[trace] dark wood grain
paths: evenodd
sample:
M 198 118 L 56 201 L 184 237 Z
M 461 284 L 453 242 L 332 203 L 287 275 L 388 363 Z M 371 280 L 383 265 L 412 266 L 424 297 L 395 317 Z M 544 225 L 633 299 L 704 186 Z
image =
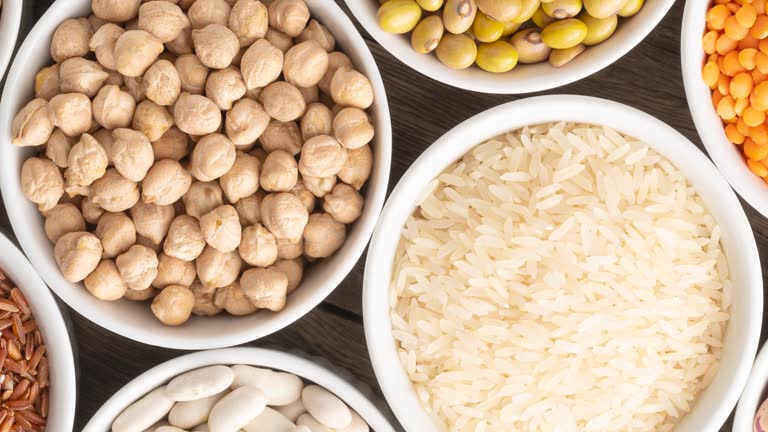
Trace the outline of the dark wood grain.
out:
M 684 4 L 682 0 L 676 4 L 657 29 L 637 47 L 613 65 L 594 75 L 579 82 L 540 94 L 566 93 L 601 97 L 621 102 L 648 112 L 672 126 L 703 149 L 692 122 L 685 99 L 679 60 L 679 33 Z M 408 167 L 432 142 L 458 123 L 482 111 L 502 103 L 528 96 L 489 95 L 455 89 L 420 75 L 398 61 L 376 43 L 358 26 L 381 68 L 393 119 L 394 145 L 390 190 Z M 298 350 L 313 356 L 321 356 L 340 368 L 346 369 L 358 380 L 372 389 L 378 398 L 382 398 L 368 359 L 362 324 L 361 297 L 364 257 L 328 300 L 306 316 L 282 331 L 249 345 L 279 347 L 286 350 Z M 96 410 L 117 390 L 137 375 L 158 364 L 177 356 L 183 352 L 152 347 L 120 337 L 97 326 L 70 310 L 74 326 L 80 369 L 79 396 L 75 430 L 80 430 Z M 768 250 L 768 221 L 747 205 L 743 204 L 752 225 L 760 250 Z M 37 18 L 42 15 L 52 0 L 34 1 L 22 30 L 23 37 Z M 11 230 L 4 209 L 0 209 L 0 228 Z M 719 430 L 730 431 L 730 420 Z M 763 269 L 767 268 L 763 257 Z

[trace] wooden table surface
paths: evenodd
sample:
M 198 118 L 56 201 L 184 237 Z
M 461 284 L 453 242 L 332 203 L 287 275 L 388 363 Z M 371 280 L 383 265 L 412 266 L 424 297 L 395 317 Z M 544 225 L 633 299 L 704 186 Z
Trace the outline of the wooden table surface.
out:
M 651 114 L 672 126 L 703 149 L 692 122 L 686 102 L 680 68 L 679 39 L 684 2 L 679 0 L 662 22 L 641 44 L 613 65 L 584 80 L 540 94 L 566 93 L 595 96 L 622 102 Z M 365 38 L 381 69 L 387 92 L 393 122 L 394 142 L 390 190 L 408 167 L 432 142 L 458 123 L 480 112 L 505 102 L 528 96 L 488 95 L 455 89 L 425 77 L 411 70 L 379 46 L 362 28 L 358 28 Z M 361 308 L 361 298 L 364 256 L 351 273 L 329 298 L 307 315 L 289 327 L 261 340 L 246 345 L 279 347 L 301 350 L 311 355 L 323 357 L 367 384 L 383 399 L 370 364 L 364 338 Z M 70 309 L 75 332 L 80 372 L 78 401 L 75 430 L 81 430 L 92 415 L 112 394 L 136 376 L 154 366 L 185 352 L 159 348 L 132 341 L 100 328 Z M 743 202 L 761 251 L 768 250 L 768 222 L 758 213 Z M 53 0 L 35 0 L 20 33 L 20 42 L 34 23 L 46 10 Z M 4 209 L 0 207 L 0 228 L 11 231 Z M 730 431 L 730 420 L 719 430 Z M 336 0 L 347 11 L 341 0 Z

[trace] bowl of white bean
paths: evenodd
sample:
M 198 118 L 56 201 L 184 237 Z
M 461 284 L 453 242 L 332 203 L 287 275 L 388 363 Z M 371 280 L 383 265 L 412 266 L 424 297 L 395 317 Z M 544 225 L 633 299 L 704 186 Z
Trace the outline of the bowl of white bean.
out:
M 333 430 L 344 432 L 394 432 L 393 427 L 373 403 L 354 386 L 327 369 L 305 358 L 273 350 L 257 348 L 233 348 L 193 353 L 168 361 L 140 375 L 121 389 L 100 408 L 82 432 L 120 432 L 137 431 L 168 432 L 181 430 L 195 432 L 226 430 L 306 432 Z
M 174 3 L 113 0 L 59 0 L 50 7 L 21 46 L 0 104 L 0 186 L 9 218 L 23 250 L 48 284 L 68 305 L 93 322 L 126 337 L 152 345 L 191 350 L 229 347 L 266 336 L 292 323 L 320 303 L 349 273 L 365 249 L 384 201 L 390 167 L 391 125 L 382 79 L 366 44 L 342 9 L 324 0 L 237 1 L 213 0 Z

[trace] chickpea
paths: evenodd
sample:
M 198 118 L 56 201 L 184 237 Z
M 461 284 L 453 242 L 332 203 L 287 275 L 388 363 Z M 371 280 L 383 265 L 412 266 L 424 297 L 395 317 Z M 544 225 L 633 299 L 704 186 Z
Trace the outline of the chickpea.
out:
M 63 21 L 57 28 L 52 37 L 50 47 L 50 52 L 53 59 L 56 63 L 60 63 L 67 59 L 75 57 L 83 57 L 89 53 L 89 42 L 92 36 L 92 32 L 87 18 L 74 18 Z
M 195 51 L 198 57 L 202 63 L 210 68 L 217 69 L 223 69 L 230 65 L 239 51 L 240 47 L 237 36 L 229 29 L 223 25 L 215 24 L 210 24 L 202 29 L 192 31 L 192 38 Z
M 348 106 L 365 109 L 372 105 L 374 96 L 372 87 L 370 82 L 364 75 L 350 67 L 342 66 L 337 69 L 331 81 L 330 94 L 336 103 L 343 106 Z
M 134 206 L 139 200 L 139 191 L 137 183 L 129 180 L 124 177 L 114 168 L 109 168 L 102 177 L 93 182 L 89 199 L 92 203 L 100 209 L 106 210 L 110 212 L 120 212 L 128 209 Z M 93 223 L 87 216 L 84 202 L 83 211 L 84 215 L 89 222 Z
M 285 55 L 283 71 L 286 81 L 299 87 L 308 87 L 316 85 L 321 80 L 328 68 L 329 60 L 328 54 L 318 42 L 314 40 L 307 40 L 292 47 Z
M 193 135 L 205 135 L 212 134 L 218 130 L 221 125 L 222 116 L 220 110 L 214 102 L 205 96 L 190 94 L 185 92 L 180 95 L 174 107 L 174 117 L 177 127 L 184 132 Z
M 171 223 L 175 217 L 175 211 L 172 205 L 160 205 L 153 203 L 146 203 L 140 200 L 129 211 L 137 233 L 147 238 L 157 245 L 162 243 L 169 230 Z
M 130 247 L 136 243 L 136 231 L 132 220 L 122 212 L 117 213 L 105 213 L 99 220 L 94 234 L 101 240 L 103 249 L 102 258 L 113 258 L 126 252 Z
M 328 177 L 336 174 L 342 169 L 347 158 L 347 151 L 332 137 L 325 135 L 319 135 L 306 141 L 302 148 L 299 163 L 299 170 L 303 176 L 322 177 Z
M 150 287 L 151 283 L 157 275 L 158 260 L 156 252 L 148 247 L 136 244 L 129 248 L 126 252 L 117 256 L 116 261 L 117 267 L 123 280 L 125 281 L 129 289 L 140 290 Z
M 178 285 L 190 287 L 196 278 L 196 271 L 194 262 L 190 261 L 183 261 L 173 257 L 169 256 L 164 253 L 160 253 L 158 257 L 158 274 L 152 283 L 152 286 L 159 289 L 162 289 L 170 285 Z
M 309 11 L 303 0 L 275 0 L 269 6 L 268 12 L 269 20 L 269 25 L 291 37 L 298 37 L 304 29 L 310 17 Z
M 51 99 L 48 104 L 48 112 L 53 125 L 58 127 L 67 135 L 71 137 L 76 137 L 86 132 L 91 128 L 92 112 L 91 100 L 85 94 L 75 93 L 68 94 L 60 94 Z M 39 124 L 40 127 L 47 126 Z
M 277 150 L 268 154 L 261 173 L 260 182 L 262 188 L 267 191 L 274 192 L 289 192 L 296 184 L 298 176 L 298 168 L 295 158 L 289 153 L 281 150 Z
M 306 87 L 298 87 L 299 91 L 301 92 L 305 102 L 308 105 L 313 103 L 317 103 L 319 100 L 319 89 L 317 85 Z
M 151 203 L 156 203 L 162 205 L 170 205 L 178 201 L 191 187 L 192 179 L 189 173 L 183 168 L 179 162 L 169 159 L 164 159 L 154 164 L 149 170 L 142 184 L 142 197 L 144 202 Z
M 36 146 L 45 144 L 53 132 L 54 126 L 53 122 L 50 118 L 48 104 L 46 100 L 40 98 L 36 98 L 29 102 L 17 113 L 12 122 L 12 143 L 17 146 Z
M 298 180 L 296 184 L 291 190 L 290 192 L 300 199 L 306 208 L 309 213 L 312 213 L 315 207 L 315 195 L 310 191 L 306 187 L 303 183 L 301 179 Z
M 104 214 L 105 210 L 98 205 L 94 203 L 90 197 L 84 197 L 81 202 L 81 208 L 84 219 L 90 224 L 95 224 L 99 221 L 101 216 Z
M 287 290 L 287 294 L 290 294 L 298 288 L 303 277 L 303 262 L 299 257 L 294 259 L 282 259 L 277 261 L 267 269 L 278 271 L 286 275 L 288 281 Z
M 241 226 L 245 226 L 245 227 L 257 224 L 261 221 L 260 214 L 260 205 L 264 195 L 260 190 L 257 193 L 239 200 L 235 206 L 240 220 Z
M 218 289 L 214 298 L 214 305 L 219 308 L 223 309 L 228 313 L 235 316 L 242 316 L 252 314 L 258 309 L 249 299 L 242 290 L 239 282 L 233 282 L 233 283 L 225 287 Z
M 96 180 L 104 176 L 108 164 L 107 153 L 97 140 L 85 132 L 78 143 L 73 146 L 68 156 L 68 167 L 64 174 L 67 185 L 73 185 L 86 186 L 91 184 Z
M 346 234 L 345 225 L 334 219 L 330 214 L 324 213 L 316 213 L 309 216 L 309 220 L 304 231 L 304 254 L 309 257 L 314 258 L 324 258 L 331 255 L 342 246 L 346 238 Z
M 138 19 L 136 18 L 134 19 L 129 21 L 124 24 L 125 30 L 128 31 L 136 30 L 140 30 L 138 26 Z
M 238 36 L 241 47 L 246 47 L 265 36 L 268 28 L 268 12 L 266 6 L 258 0 L 238 0 L 233 6 L 228 19 L 228 27 Z
M 219 179 L 221 187 L 230 203 L 236 203 L 241 199 L 254 194 L 259 188 L 259 175 L 261 164 L 257 158 L 242 152 L 238 152 L 234 163 L 231 169 Z
M 277 239 L 278 257 L 280 259 L 294 259 L 298 258 L 302 256 L 304 252 L 304 243 L 302 237 L 297 241 L 293 240 L 283 239 Z
M 124 86 L 124 82 L 123 76 L 119 72 L 112 70 L 107 70 L 108 76 L 106 80 L 104 81 L 104 85 L 115 85 L 119 88 Z
M 152 287 L 141 290 L 137 290 L 127 289 L 124 294 L 124 298 L 133 301 L 142 301 L 150 299 L 156 296 L 158 292 L 158 290 Z
M 226 26 L 231 12 L 231 6 L 224 0 L 196 0 L 190 7 L 188 11 L 188 15 L 193 28 L 200 29 L 212 24 Z
M 142 133 L 146 136 L 151 143 L 161 138 L 163 134 L 169 130 L 174 125 L 174 118 L 170 113 L 166 107 L 159 105 L 151 100 L 147 99 L 139 103 L 136 107 L 132 124 L 133 129 Z
M 188 191 L 182 198 L 187 214 L 199 219 L 204 215 L 212 211 L 216 208 L 224 204 L 223 193 L 218 182 L 213 181 L 205 182 L 198 181 L 193 183 Z
M 201 181 L 209 181 L 217 179 L 228 172 L 232 167 L 236 158 L 236 152 L 234 144 L 222 134 L 211 134 L 201 138 L 193 150 L 190 159 L 190 171 L 195 178 Z
M 208 245 L 223 253 L 227 253 L 236 250 L 241 241 L 242 229 L 239 222 L 239 217 L 235 208 L 230 205 L 223 205 L 206 214 L 200 218 L 200 226 L 203 234 Z
M 111 152 L 111 148 L 114 141 L 112 137 L 112 130 L 102 128 L 92 134 L 95 139 L 99 142 L 104 149 L 107 154 L 108 158 L 108 166 L 112 166 L 112 162 L 109 159 L 109 155 Z
M 92 0 L 92 10 L 97 17 L 110 22 L 124 22 L 129 21 L 137 17 L 141 1 L 142 0 Z
M 333 117 L 330 109 L 321 103 L 313 103 L 308 106 L 306 111 L 301 120 L 301 129 L 302 139 L 306 141 L 318 135 L 333 135 Z
M 329 63 L 328 68 L 325 74 L 318 84 L 318 86 L 325 94 L 330 95 L 331 93 L 331 83 L 336 71 L 341 67 L 353 67 L 352 63 L 348 56 L 341 52 L 331 52 L 329 55 Z
M 214 288 L 225 287 L 235 282 L 239 276 L 242 263 L 239 254 L 235 251 L 227 253 L 223 253 L 210 246 L 206 246 L 201 255 L 195 260 L 197 273 L 200 280 L 204 286 Z
M 92 102 L 92 111 L 94 119 L 104 128 L 109 129 L 125 128 L 130 127 L 136 106 L 134 98 L 127 92 L 122 91 L 117 85 L 108 85 L 101 88 L 97 95 Z
M 331 193 L 325 196 L 323 205 L 323 209 L 335 219 L 339 222 L 344 224 L 348 224 L 353 222 L 360 217 L 363 208 L 364 200 L 357 190 L 347 184 L 341 183 L 336 185 Z
M 164 43 L 170 42 L 177 38 L 184 29 L 190 26 L 190 21 L 181 9 L 176 5 L 167 1 L 150 1 L 140 6 L 138 16 L 138 28 L 151 34 Z
M 299 126 L 294 121 L 285 122 L 275 121 L 271 121 L 266 129 L 260 138 L 260 142 L 263 149 L 267 152 L 272 152 L 278 150 L 282 150 L 294 156 L 300 153 L 303 143 Z
M 178 326 L 188 321 L 195 303 L 195 296 L 189 288 L 179 285 L 170 285 L 158 293 L 152 302 L 151 309 L 154 315 L 164 324 L 170 326 Z
M 160 139 L 152 143 L 152 146 L 155 160 L 170 159 L 178 161 L 188 156 L 189 152 L 189 136 L 175 127 L 171 127 Z
M 167 60 L 158 60 L 147 70 L 143 77 L 142 86 L 146 97 L 158 105 L 165 106 L 174 105 L 181 92 L 181 79 L 179 73 L 171 62 Z M 163 3 L 159 0 L 158 3 Z
M 370 176 L 372 168 L 372 153 L 368 144 L 356 149 L 349 150 L 347 160 L 342 168 L 337 175 L 340 180 L 352 186 L 357 190 L 360 190 Z
M 331 192 L 337 182 L 337 175 L 332 175 L 334 176 L 322 177 L 301 176 L 303 184 L 315 197 L 322 198 L 327 194 Z
M 285 307 L 286 301 L 288 280 L 286 275 L 274 269 L 252 268 L 244 272 L 240 279 L 240 285 L 242 290 L 248 298 L 256 307 L 268 309 L 274 311 L 280 311 Z
M 263 148 L 257 148 L 252 150 L 249 154 L 255 157 L 263 164 L 266 159 L 267 153 L 265 152 Z
M 146 95 L 143 88 L 143 77 L 124 77 L 124 86 L 126 91 L 133 96 L 136 103 L 139 103 L 146 99 Z
M 67 136 L 59 129 L 55 129 L 48 140 L 45 153 L 46 157 L 55 163 L 59 168 L 66 168 L 68 165 L 68 156 L 71 149 L 75 142 L 73 138 Z
M 71 282 L 80 282 L 96 269 L 100 261 L 102 252 L 102 247 L 98 238 L 93 234 L 86 232 L 71 232 L 60 237 L 57 241 L 54 248 L 54 257 L 65 279 Z
M 285 239 L 296 241 L 301 238 L 303 231 L 308 219 L 308 212 L 301 200 L 291 193 L 285 192 L 268 194 L 261 202 L 260 213 L 264 226 L 268 229 L 279 239 Z
M 273 82 L 282 74 L 284 56 L 283 52 L 277 47 L 265 39 L 259 39 L 248 48 L 243 55 L 241 60 L 240 69 L 247 89 L 252 89 L 264 87 Z
M 277 258 L 277 245 L 275 237 L 265 228 L 259 224 L 247 227 L 243 232 L 243 236 L 242 241 L 238 249 L 240 255 L 246 263 L 252 266 L 265 267 L 272 265 Z
M 148 138 L 144 133 L 124 128 L 119 128 L 112 131 L 113 142 L 111 148 L 110 158 L 115 167 L 120 174 L 129 180 L 136 182 L 143 180 L 154 161 L 154 154 Z M 148 102 L 152 101 L 146 101 L 141 104 Z
M 276 120 L 286 122 L 295 120 L 302 116 L 306 108 L 306 104 L 301 93 L 296 87 L 289 83 L 282 81 L 276 81 L 266 86 L 261 93 L 261 101 L 267 113 Z
M 108 73 L 104 71 L 98 63 L 78 57 L 73 57 L 62 62 L 59 69 L 60 85 L 60 91 L 66 93 L 82 93 L 90 97 L 94 97 L 109 75 Z
M 128 30 L 119 37 L 115 44 L 114 54 L 118 71 L 125 76 L 130 77 L 136 77 L 144 74 L 149 67 L 154 63 L 164 48 L 162 42 L 154 36 L 142 30 Z
M 155 252 L 155 253 L 159 253 L 162 249 L 161 245 L 146 237 L 142 235 L 137 235 L 136 244 L 147 248 Z
M 193 261 L 202 253 L 206 243 L 199 224 L 198 220 L 191 216 L 185 215 L 179 215 L 172 222 L 163 245 L 163 250 L 167 255 L 183 261 Z
M 87 17 L 88 23 L 89 21 L 90 28 L 93 33 L 97 32 L 99 29 L 108 23 L 107 21 L 95 16 L 95 15 L 91 14 L 91 15 Z
M 114 261 L 110 260 L 102 260 L 97 266 L 94 271 L 87 276 L 84 280 L 84 284 L 87 290 L 95 297 L 101 300 L 110 301 L 114 301 L 122 298 L 127 290 L 127 285 L 121 276 Z
M 126 31 L 121 27 L 112 23 L 107 23 L 102 26 L 94 33 L 89 42 L 89 46 L 90 50 L 95 52 L 97 61 L 104 67 L 111 70 L 116 70 L 117 66 L 116 60 L 114 54 L 114 50 L 117 40 Z
M 85 221 L 79 209 L 75 206 L 71 204 L 58 204 L 50 210 L 46 212 L 44 228 L 47 237 L 54 245 L 62 235 L 72 232 L 81 232 L 86 230 Z
M 270 43 L 276 47 L 284 54 L 294 45 L 293 39 L 289 36 L 282 32 L 278 31 L 271 27 L 269 27 L 266 34 L 264 38 Z
M 35 75 L 35 97 L 49 100 L 60 93 L 59 63 L 43 68 Z
M 355 149 L 367 144 L 373 139 L 374 133 L 374 127 L 370 122 L 366 113 L 360 109 L 351 107 L 342 109 L 333 119 L 333 126 L 334 134 L 339 143 L 348 149 Z
M 238 149 L 246 150 L 252 147 L 268 126 L 270 118 L 260 103 L 248 98 L 244 98 L 234 103 L 226 115 L 225 129 L 227 137 L 233 142 Z
M 194 315 L 203 316 L 212 316 L 221 312 L 222 308 L 215 305 L 214 300 L 216 294 L 219 289 L 214 287 L 205 287 L 197 280 L 189 287 L 195 297 L 195 303 L 192 312 Z
M 242 77 L 238 69 L 231 65 L 230 67 L 212 72 L 209 76 L 205 86 L 206 96 L 212 100 L 221 110 L 230 110 L 234 102 L 239 100 L 245 95 L 246 87 Z
M 177 4 L 184 10 L 187 11 L 196 0 L 179 0 Z
M 65 192 L 69 197 L 82 196 L 86 196 L 90 195 L 90 186 L 70 185 L 65 185 Z
M 184 28 L 174 40 L 165 44 L 165 46 L 169 53 L 178 56 L 194 53 L 194 49 L 191 34 L 192 30 L 191 26 Z
M 175 65 L 181 81 L 181 88 L 183 92 L 200 95 L 204 90 L 209 71 L 208 67 L 203 64 L 195 54 L 184 54 L 176 58 Z

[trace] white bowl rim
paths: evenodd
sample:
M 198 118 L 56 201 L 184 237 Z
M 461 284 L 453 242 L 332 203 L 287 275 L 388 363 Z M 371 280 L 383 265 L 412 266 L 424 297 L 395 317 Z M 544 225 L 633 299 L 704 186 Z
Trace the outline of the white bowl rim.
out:
M 732 432 L 739 432 L 752 431 L 754 417 L 759 407 L 763 401 L 762 396 L 768 386 L 768 343 L 762 347 L 755 360 L 746 385 L 738 402 L 732 428 Z
M 501 134 L 524 126 L 559 121 L 605 125 L 633 137 L 664 136 L 666 145 L 652 146 L 670 160 L 686 160 L 690 165 L 680 169 L 687 173 L 696 169 L 699 183 L 706 183 L 713 190 L 702 193 L 696 184 L 692 184 L 713 212 L 708 196 L 717 195 L 731 212 L 732 222 L 727 225 L 739 234 L 739 244 L 730 247 L 726 239 L 722 239 L 725 249 L 745 254 L 737 259 L 735 255 L 727 256 L 730 265 L 743 257 L 749 272 L 744 277 L 750 300 L 742 312 L 749 315 L 749 321 L 736 321 L 747 325 L 742 334 L 746 342 L 736 363 L 735 374 L 728 383 L 717 404 L 708 404 L 706 427 L 697 430 L 717 430 L 727 419 L 745 384 L 758 346 L 763 312 L 762 273 L 756 243 L 748 220 L 735 194 L 707 157 L 679 132 L 649 114 L 620 103 L 593 97 L 573 95 L 549 95 L 528 98 L 503 104 L 478 114 L 454 127 L 434 143 L 415 161 L 398 182 L 385 205 L 372 239 L 366 262 L 363 295 L 363 314 L 367 345 L 377 380 L 391 408 L 406 430 L 428 432 L 439 430 L 424 410 L 415 408 L 421 405 L 407 376 L 399 364 L 389 313 L 389 284 L 394 253 L 402 225 L 415 206 L 414 202 L 426 183 L 476 145 Z M 685 417 L 676 430 L 680 432 L 694 431 L 685 426 Z M 726 332 L 726 336 L 736 330 L 732 319 Z M 700 407 L 705 392 L 696 400 Z M 668 155 L 673 151 L 678 155 L 673 158 Z M 713 382 L 718 382 L 720 371 Z
M 0 8 L 0 82 L 5 74 L 6 69 L 12 57 L 17 39 L 21 21 L 23 0 L 5 0 Z
M 132 380 L 115 393 L 93 416 L 82 432 L 106 432 L 114 419 L 128 406 L 150 391 L 162 385 L 181 373 L 211 365 L 232 365 L 243 364 L 292 373 L 327 389 L 336 395 L 355 411 L 377 432 L 394 432 L 392 425 L 371 401 L 352 385 L 331 371 L 307 359 L 291 354 L 271 349 L 248 347 L 240 347 L 191 353 L 167 361 L 145 372 Z
M 35 267 L 52 288 L 68 305 L 91 321 L 106 329 L 123 336 L 146 344 L 184 350 L 212 349 L 238 345 L 273 333 L 291 324 L 308 313 L 325 299 L 347 276 L 361 257 L 368 243 L 386 196 L 391 162 L 392 140 L 391 121 L 386 94 L 380 72 L 373 56 L 361 35 L 354 28 L 354 24 L 337 4 L 325 0 L 305 0 L 317 15 L 330 16 L 337 27 L 350 29 L 341 35 L 337 35 L 337 41 L 347 41 L 346 51 L 351 58 L 361 58 L 360 70 L 366 70 L 376 96 L 372 109 L 372 117 L 376 120 L 377 136 L 372 146 L 374 161 L 372 176 L 368 179 L 365 208 L 362 215 L 351 228 L 344 246 L 325 262 L 334 262 L 334 268 L 344 269 L 324 276 L 314 289 L 306 294 L 297 292 L 304 301 L 290 302 L 283 311 L 271 315 L 254 326 L 245 320 L 260 314 L 243 317 L 232 317 L 241 323 L 242 331 L 221 332 L 213 336 L 200 335 L 189 330 L 160 327 L 154 324 L 136 325 L 129 320 L 121 320 L 107 313 L 98 313 L 87 307 L 88 301 L 74 290 L 85 290 L 78 284 L 72 284 L 65 280 L 50 257 L 53 249 L 47 244 L 42 248 L 28 235 L 20 235 L 30 230 L 28 220 L 24 216 L 28 204 L 18 189 L 18 179 L 7 169 L 0 169 L 0 184 L 7 213 L 22 248 Z M 78 8 L 66 0 L 57 0 L 46 12 L 26 38 L 9 73 L 9 81 L 30 82 L 28 76 L 22 79 L 20 70 L 32 46 L 36 46 L 48 31 L 52 31 L 58 23 L 53 23 L 54 17 L 67 17 L 77 13 Z M 10 122 L 16 112 L 12 111 L 5 93 L 0 106 L 0 134 L 6 133 L 3 129 L 8 126 L 7 136 L 10 136 Z M 15 149 L 8 141 L 0 144 L 0 164 L 7 163 Z M 18 93 L 14 86 L 6 86 L 3 92 Z M 84 7 L 86 0 L 82 0 L 75 5 Z M 319 266 L 315 270 L 319 273 L 325 267 Z
M 22 291 L 33 310 L 33 315 L 43 336 L 49 358 L 50 382 L 48 427 L 58 430 L 71 430 L 74 422 L 77 396 L 77 381 L 73 350 L 70 337 L 75 337 L 68 333 L 68 328 L 61 311 L 53 295 L 23 254 L 6 235 L 0 232 L 0 269 L 6 273 Z M 13 263 L 5 266 L 1 263 Z M 43 314 L 46 318 L 42 319 Z
M 631 25 L 631 31 L 623 32 L 619 28 L 616 35 L 601 44 L 591 47 L 568 65 L 562 68 L 553 68 L 547 63 L 524 66 L 533 70 L 522 79 L 515 76 L 505 77 L 509 74 L 518 74 L 520 69 L 516 68 L 506 74 L 492 74 L 481 70 L 473 66 L 465 70 L 456 70 L 448 68 L 438 61 L 433 54 L 426 55 L 415 52 L 411 47 L 409 33 L 405 35 L 395 35 L 387 33 L 380 29 L 376 20 L 376 14 L 379 4 L 376 0 L 344 0 L 351 12 L 367 32 L 387 51 L 410 68 L 432 79 L 455 87 L 478 92 L 493 94 L 521 94 L 548 90 L 581 80 L 607 67 L 629 52 L 654 30 L 674 4 L 674 0 L 662 0 L 648 1 L 640 13 L 624 22 L 620 27 Z M 632 23 L 632 20 L 641 17 L 644 21 Z

